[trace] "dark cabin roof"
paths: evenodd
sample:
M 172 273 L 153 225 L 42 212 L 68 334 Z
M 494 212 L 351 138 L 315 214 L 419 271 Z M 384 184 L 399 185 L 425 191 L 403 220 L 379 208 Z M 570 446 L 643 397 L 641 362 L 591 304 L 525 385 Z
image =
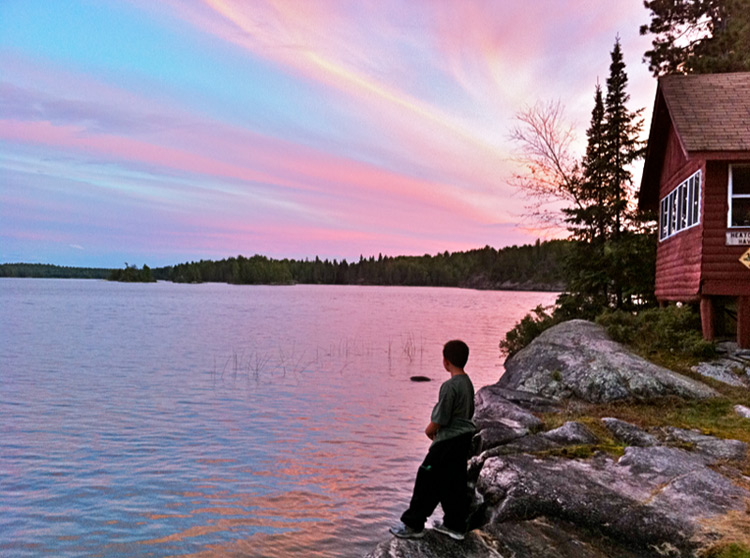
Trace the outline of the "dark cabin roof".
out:
M 658 202 L 658 188 L 668 135 L 673 124 L 686 158 L 697 152 L 750 152 L 750 72 L 735 73 L 680 75 L 670 75 L 659 78 L 639 198 L 639 207 L 655 209 Z

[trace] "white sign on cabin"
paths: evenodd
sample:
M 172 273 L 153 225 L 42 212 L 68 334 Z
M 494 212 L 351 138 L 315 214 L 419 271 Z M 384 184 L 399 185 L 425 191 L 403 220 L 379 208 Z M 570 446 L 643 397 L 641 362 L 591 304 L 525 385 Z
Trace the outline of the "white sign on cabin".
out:
M 726 246 L 733 246 L 750 245 L 750 231 L 736 231 L 732 232 L 726 232 Z

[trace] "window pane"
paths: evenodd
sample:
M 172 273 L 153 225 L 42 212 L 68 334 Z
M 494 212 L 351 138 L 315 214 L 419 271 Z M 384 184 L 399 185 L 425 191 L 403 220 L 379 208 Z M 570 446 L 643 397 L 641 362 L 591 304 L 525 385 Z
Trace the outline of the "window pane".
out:
M 694 194 L 695 186 L 695 175 L 687 181 L 687 197 L 686 212 L 687 226 L 692 226 L 694 223 L 692 206 L 692 202 Z
M 676 190 L 671 193 L 669 197 L 670 201 L 670 235 L 675 233 L 677 230 L 677 199 L 676 195 L 677 191 Z
M 694 185 L 692 197 L 692 220 L 694 224 L 698 224 L 699 220 L 700 194 L 700 179 L 701 175 L 697 174 L 694 178 Z
M 668 198 L 661 199 L 660 224 L 660 239 L 665 239 L 668 235 Z
M 688 219 L 687 217 L 689 212 L 688 209 L 688 184 L 686 181 L 680 188 L 680 230 L 688 228 Z
M 732 221 L 731 219 L 732 226 L 750 226 L 750 199 L 746 198 L 733 198 L 732 203 Z
M 750 194 L 750 165 L 732 165 L 732 194 Z

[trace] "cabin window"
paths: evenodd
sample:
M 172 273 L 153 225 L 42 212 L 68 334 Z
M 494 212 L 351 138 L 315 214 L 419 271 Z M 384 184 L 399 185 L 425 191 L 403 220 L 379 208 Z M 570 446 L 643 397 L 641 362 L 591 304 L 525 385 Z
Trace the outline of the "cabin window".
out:
M 728 220 L 729 227 L 750 227 L 750 165 L 729 165 L 729 216 Z
M 659 234 L 660 240 L 664 240 L 684 230 L 699 224 L 699 218 L 701 173 L 699 170 L 680 184 L 660 201 Z M 750 210 L 750 185 L 747 198 L 748 204 Z

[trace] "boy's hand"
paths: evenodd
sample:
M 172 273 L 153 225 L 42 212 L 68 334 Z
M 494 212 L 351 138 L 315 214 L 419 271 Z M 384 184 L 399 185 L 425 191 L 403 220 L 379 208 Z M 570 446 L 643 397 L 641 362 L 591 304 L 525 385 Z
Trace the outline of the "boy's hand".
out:
M 436 423 L 432 422 L 431 421 L 425 429 L 425 433 L 427 437 L 431 440 L 435 440 L 434 439 L 440 427 L 440 425 Z

